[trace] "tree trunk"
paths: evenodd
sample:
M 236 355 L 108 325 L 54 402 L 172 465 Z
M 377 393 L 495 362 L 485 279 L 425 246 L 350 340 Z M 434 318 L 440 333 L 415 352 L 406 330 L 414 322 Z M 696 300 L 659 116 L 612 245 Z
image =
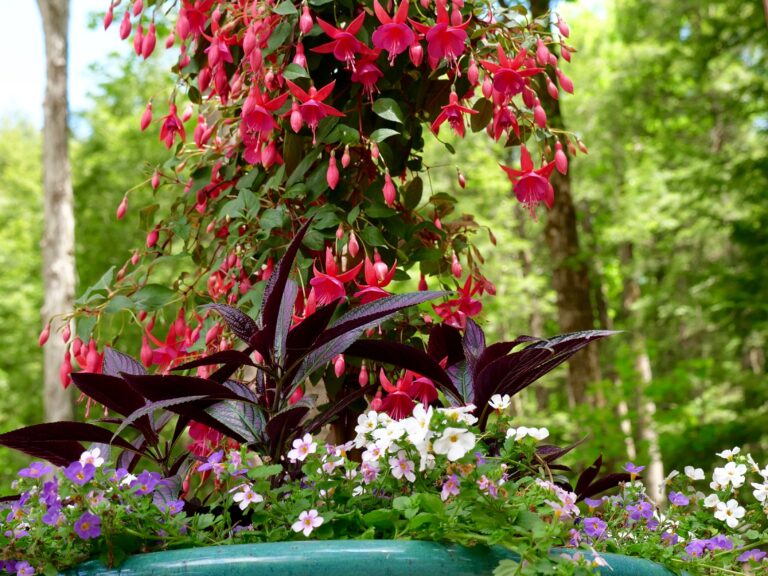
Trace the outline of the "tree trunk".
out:
M 558 318 L 560 329 L 565 332 L 594 329 L 593 309 L 590 294 L 589 268 L 580 256 L 576 212 L 571 191 L 570 174 L 562 175 L 555 170 L 550 178 L 555 192 L 555 206 L 549 211 L 545 231 L 545 236 L 553 266 L 553 286 L 557 295 Z M 586 399 L 587 384 L 601 379 L 598 351 L 598 346 L 593 344 L 573 356 L 569 363 L 569 400 L 572 405 L 583 403 Z M 564 125 L 559 102 L 544 94 L 541 99 L 547 115 L 549 127 L 563 129 Z M 550 0 L 531 0 L 531 8 L 534 19 L 542 16 L 550 10 Z M 552 82 L 558 81 L 553 75 Z
M 68 155 L 67 38 L 69 11 L 69 0 L 38 0 L 44 28 L 47 72 L 45 103 L 43 166 L 44 194 L 44 230 L 42 243 L 43 263 L 44 301 L 42 315 L 45 322 L 54 317 L 71 311 L 74 304 L 75 276 L 74 261 L 74 228 L 73 195 Z M 46 420 L 51 421 L 73 418 L 72 395 L 63 389 L 60 382 L 59 371 L 67 348 L 55 332 L 44 349 L 44 407 Z M 60 322 L 51 325 L 54 332 L 62 327 Z

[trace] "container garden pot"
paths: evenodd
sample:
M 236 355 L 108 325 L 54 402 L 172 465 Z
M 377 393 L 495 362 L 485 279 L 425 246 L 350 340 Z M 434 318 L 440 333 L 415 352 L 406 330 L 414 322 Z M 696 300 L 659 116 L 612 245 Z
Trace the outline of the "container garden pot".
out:
M 451 576 L 491 576 L 498 563 L 504 559 L 518 559 L 515 554 L 501 547 L 466 547 L 422 541 L 396 540 L 338 540 L 334 541 L 305 541 L 234 545 L 172 550 L 130 556 L 121 566 L 111 569 L 107 568 L 99 561 L 90 561 L 66 572 L 66 576 L 249 576 L 417 576 L 428 575 Z M 601 554 L 611 568 L 601 568 L 601 574 L 615 576 L 672 576 L 672 572 L 660 565 L 646 560 L 613 554 Z M 554 550 L 554 554 L 574 551 Z

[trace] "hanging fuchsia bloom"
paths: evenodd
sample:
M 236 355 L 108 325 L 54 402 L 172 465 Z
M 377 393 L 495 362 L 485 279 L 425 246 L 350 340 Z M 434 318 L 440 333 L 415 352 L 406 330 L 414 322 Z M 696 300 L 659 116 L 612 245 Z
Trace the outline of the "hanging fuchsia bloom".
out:
M 173 145 L 174 140 L 177 134 L 183 142 L 186 138 L 186 133 L 183 124 L 177 114 L 177 108 L 175 104 L 171 104 L 168 115 L 164 116 L 160 132 L 160 140 L 164 142 L 167 148 L 170 149 Z
M 411 23 L 417 31 L 425 35 L 427 42 L 427 50 L 433 69 L 442 58 L 448 60 L 449 64 L 455 64 L 464 51 L 468 36 L 465 30 L 469 23 L 469 17 L 465 23 L 451 26 L 445 2 L 437 1 L 437 15 L 436 24 L 432 27 L 410 20 Z
M 305 3 L 303 6 L 302 14 L 300 18 L 299 25 L 300 30 L 302 34 L 309 34 L 312 29 L 314 24 L 308 5 Z
M 257 132 L 265 136 L 279 126 L 273 114 L 277 110 L 282 107 L 288 97 L 288 93 L 282 94 L 273 99 L 268 100 L 266 96 L 260 92 L 257 87 L 253 87 L 245 101 L 242 108 L 241 117 L 250 130 Z
M 377 251 L 374 256 L 375 264 L 366 255 L 364 272 L 365 280 L 365 284 L 358 284 L 360 290 L 353 295 L 360 298 L 362 304 L 368 303 L 389 295 L 389 293 L 383 289 L 391 282 L 395 274 L 397 261 L 390 268 L 382 261 Z
M 469 276 L 466 281 L 463 287 L 459 292 L 459 297 L 448 301 L 438 305 L 432 305 L 435 312 L 443 319 L 444 323 L 459 329 L 465 329 L 467 318 L 473 317 L 480 313 L 482 309 L 482 302 L 472 297 L 481 290 L 482 284 L 476 284 L 473 288 L 472 283 L 472 276 Z
M 208 18 L 207 14 L 210 10 L 215 0 L 183 0 L 183 4 L 180 10 L 176 26 L 176 32 L 183 41 L 191 34 L 195 36 L 200 36 L 204 31 L 206 22 Z
M 343 113 L 329 105 L 326 104 L 322 101 L 330 96 L 335 85 L 335 81 L 333 81 L 319 90 L 317 90 L 314 86 L 310 88 L 308 93 L 292 82 L 286 79 L 287 84 L 291 93 L 295 97 L 301 102 L 298 109 L 301 116 L 302 121 L 309 126 L 313 134 L 313 144 L 316 144 L 316 130 L 318 125 L 322 119 L 329 116 L 345 117 Z
M 555 165 L 554 161 L 544 165 L 536 171 L 530 155 L 526 147 L 521 145 L 521 171 L 501 165 L 502 169 L 506 172 L 513 184 L 513 189 L 518 201 L 529 207 L 532 216 L 535 212 L 536 206 L 542 201 L 550 210 L 554 203 L 554 191 L 549 179 Z
M 344 285 L 354 279 L 359 272 L 363 264 L 362 262 L 347 272 L 339 273 L 337 265 L 333 254 L 330 248 L 326 248 L 325 263 L 325 273 L 318 271 L 316 263 L 313 264 L 314 276 L 310 281 L 315 292 L 317 305 L 322 305 L 329 304 L 346 296 L 346 289 Z
M 346 63 L 347 67 L 353 70 L 355 69 L 354 57 L 357 53 L 361 52 L 364 46 L 355 36 L 361 28 L 365 17 L 365 12 L 361 12 L 346 28 L 336 28 L 318 17 L 316 22 L 326 34 L 333 39 L 332 41 L 321 45 L 312 49 L 313 52 L 322 53 L 332 53 L 339 60 Z
M 515 134 L 519 136 L 519 125 L 516 117 L 512 110 L 506 105 L 501 105 L 494 112 L 492 125 L 489 127 L 493 137 L 497 142 L 505 132 L 511 127 Z
M 215 67 L 220 63 L 226 62 L 229 63 L 233 63 L 233 58 L 228 46 L 228 40 L 223 36 L 215 36 L 211 41 L 210 46 L 204 50 L 208 57 L 208 63 L 211 68 Z
M 375 30 L 372 36 L 373 45 L 377 48 L 388 52 L 390 64 L 394 64 L 395 58 L 410 47 L 415 42 L 415 34 L 406 23 L 408 14 L 409 4 L 408 0 L 403 0 L 398 8 L 394 17 L 390 17 L 377 0 L 374 0 L 374 10 L 377 17 L 382 25 Z
M 451 92 L 448 105 L 442 107 L 442 110 L 430 127 L 436 135 L 443 122 L 447 121 L 456 134 L 463 138 L 465 134 L 465 127 L 462 114 L 477 114 L 478 111 L 459 105 L 459 100 L 458 96 L 455 92 Z
M 362 84 L 365 94 L 372 100 L 373 94 L 378 92 L 377 83 L 383 76 L 383 72 L 375 65 L 381 50 L 364 50 L 364 55 L 356 63 L 355 70 L 352 74 L 351 79 Z
M 526 78 L 542 72 L 544 70 L 536 67 L 521 69 L 524 65 L 527 57 L 527 51 L 521 51 L 512 61 L 507 57 L 501 45 L 497 46 L 498 60 L 499 64 L 486 60 L 480 61 L 484 68 L 493 74 L 493 89 L 500 94 L 505 101 L 522 92 L 527 83 Z

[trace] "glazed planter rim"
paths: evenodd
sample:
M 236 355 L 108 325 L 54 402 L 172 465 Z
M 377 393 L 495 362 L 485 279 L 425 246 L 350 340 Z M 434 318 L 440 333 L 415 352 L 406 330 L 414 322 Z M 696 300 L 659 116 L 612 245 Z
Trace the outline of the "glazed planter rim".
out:
M 110 569 L 97 560 L 88 561 L 64 573 L 68 576 L 207 576 L 379 576 L 417 576 L 422 575 L 457 576 L 491 575 L 500 561 L 506 559 L 518 560 L 517 554 L 499 546 L 490 548 L 479 546 L 469 548 L 457 545 L 415 540 L 310 540 L 252 544 L 244 544 L 178 549 L 129 556 L 120 566 Z M 601 568 L 599 574 L 617 576 L 670 576 L 674 573 L 661 565 L 644 559 L 606 553 L 601 555 L 611 568 Z M 577 550 L 555 549 L 552 554 L 573 554 Z

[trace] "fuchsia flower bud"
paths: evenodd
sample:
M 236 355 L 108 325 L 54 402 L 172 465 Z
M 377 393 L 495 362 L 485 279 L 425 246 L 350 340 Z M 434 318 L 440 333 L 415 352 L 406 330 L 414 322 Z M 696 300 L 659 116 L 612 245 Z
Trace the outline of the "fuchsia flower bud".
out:
M 95 340 L 91 339 L 88 346 L 88 351 L 86 355 L 86 364 L 83 371 L 93 373 L 97 372 L 99 367 L 100 357 L 98 353 Z
M 140 124 L 141 131 L 145 131 L 150 124 L 152 120 L 152 102 L 150 101 L 147 105 L 141 117 Z
M 304 395 L 304 391 L 302 387 L 298 387 L 292 394 L 289 399 L 289 404 L 292 405 L 296 404 Z
M 568 167 L 568 160 L 561 143 L 558 141 L 555 145 L 555 166 L 558 171 L 562 174 L 566 174 Z
M 563 45 L 561 45 L 561 54 L 564 60 L 565 60 L 570 63 L 571 61 L 571 54 L 569 50 Z
M 420 278 L 418 285 L 418 290 L 420 291 L 424 291 L 428 290 L 428 287 L 425 276 L 421 273 Z
M 111 24 L 113 20 L 114 15 L 112 6 L 111 4 L 105 14 L 104 21 L 103 20 L 105 30 L 108 29 Z
M 142 338 L 142 344 L 140 354 L 140 358 L 144 366 L 148 368 L 152 362 L 153 352 L 149 344 L 148 338 L 145 334 Z
M 303 121 L 300 109 L 298 102 L 294 101 L 292 104 L 292 110 L 290 116 L 290 122 L 291 128 L 296 132 L 300 132 L 303 122 Z
M 587 154 L 589 153 L 587 148 L 583 141 L 579 140 L 578 140 L 577 144 L 579 149 L 582 153 Z
M 38 343 L 40 347 L 44 346 L 48 340 L 50 335 L 50 324 L 47 324 L 41 332 L 39 336 L 39 338 Z
M 359 244 L 354 233 L 355 232 L 350 232 L 350 236 L 348 244 L 348 250 L 349 254 L 352 258 L 356 258 L 356 257 L 359 252 Z
M 534 120 L 537 126 L 541 128 L 545 128 L 547 124 L 547 116 L 537 97 L 535 101 L 534 114 Z
M 126 11 L 121 22 L 119 33 L 120 39 L 123 40 L 127 39 L 129 36 L 132 28 L 130 20 L 130 12 Z
M 83 343 L 81 339 L 79 337 L 75 337 L 72 344 L 72 354 L 75 356 L 79 356 Z
M 396 189 L 392 181 L 392 180 L 388 170 L 385 174 L 385 183 L 383 189 L 383 194 L 386 205 L 391 207 L 394 203 L 396 198 Z
M 159 236 L 159 231 L 156 227 L 147 235 L 146 244 L 147 248 L 151 248 L 155 246 L 158 240 Z
M 466 180 L 464 175 L 461 171 L 457 169 L 457 178 L 459 186 L 463 189 L 465 188 L 466 184 Z
M 337 240 L 341 240 L 343 238 L 344 234 L 344 229 L 342 224 L 340 223 L 336 231 L 336 236 Z
M 136 265 L 137 265 L 140 259 L 140 256 L 138 251 L 137 250 L 132 253 L 131 260 L 131 264 L 135 266 Z
M 193 108 L 191 103 L 190 102 L 185 108 L 182 114 L 182 122 L 187 122 L 191 117 L 193 113 Z
M 334 372 L 337 378 L 341 378 L 345 371 L 346 366 L 345 361 L 343 354 L 339 354 L 334 361 Z
M 135 1 L 132 8 L 132 12 L 134 17 L 138 16 L 142 12 L 144 7 L 143 4 L 143 0 L 135 0 Z
M 62 341 L 66 344 L 69 340 L 71 336 L 71 330 L 70 323 L 66 322 L 63 329 L 62 334 Z
M 335 156 L 335 151 L 332 151 L 330 157 L 326 174 L 326 179 L 329 187 L 334 191 L 339 181 L 339 171 L 337 167 Z
M 467 74 L 467 78 L 471 86 L 477 86 L 479 83 L 479 71 L 474 58 L 471 58 L 470 63 Z
M 154 22 L 150 23 L 148 31 L 142 42 L 141 55 L 145 60 L 151 55 L 155 48 L 156 44 L 156 30 Z
M 155 190 L 159 187 L 160 181 L 160 174 L 158 170 L 155 170 L 152 177 L 151 182 L 152 189 Z
M 303 45 L 300 41 L 296 47 L 296 52 L 293 59 L 293 63 L 305 69 L 307 64 Z
M 555 100 L 559 100 L 559 92 L 557 87 L 551 80 L 547 75 L 546 80 L 546 86 L 549 96 Z
M 424 53 L 423 48 L 419 42 L 414 42 L 409 48 L 409 56 L 411 61 L 414 66 L 418 68 L 421 64 L 423 60 Z
M 430 6 L 431 0 L 420 0 L 420 3 L 421 5 L 425 10 L 429 8 Z
M 548 64 L 549 60 L 550 52 L 542 39 L 538 37 L 537 41 L 536 58 L 540 66 L 544 67 Z
M 369 375 L 365 364 L 363 363 L 360 370 L 358 377 L 358 382 L 361 387 L 368 385 L 369 381 Z
M 486 74 L 483 81 L 482 88 L 482 93 L 486 99 L 490 99 L 493 93 L 493 84 L 490 75 Z
M 172 31 L 165 42 L 165 48 L 168 49 L 172 48 L 175 42 L 175 35 Z
M 116 212 L 116 216 L 118 220 L 122 220 L 125 216 L 127 212 L 128 203 L 128 199 L 126 194 L 123 198 L 118 207 Z
M 522 91 L 522 96 L 524 104 L 529 108 L 534 108 L 535 106 L 536 96 L 535 92 L 531 89 L 529 87 L 525 86 Z
M 212 77 L 212 72 L 210 68 L 206 66 L 201 69 L 198 75 L 198 91 L 202 94 L 206 92 L 210 84 Z
M 349 147 L 350 146 L 346 145 L 341 159 L 341 163 L 344 168 L 346 168 L 349 166 L 351 158 L 350 159 Z
M 458 6 L 454 2 L 452 9 L 450 20 L 452 26 L 457 27 L 462 24 L 462 15 Z
M 72 366 L 70 354 L 69 350 L 65 350 L 63 361 L 59 372 L 61 385 L 65 390 L 71 382 L 71 378 L 70 375 L 72 371 Z
M 134 50 L 137 56 L 142 56 L 142 51 L 144 35 L 143 28 L 142 24 L 138 24 L 134 37 L 133 46 L 134 46 Z
M 457 278 L 461 278 L 462 274 L 462 267 L 455 252 L 453 252 L 452 257 L 451 273 Z
M 559 68 L 556 72 L 561 88 L 568 93 L 573 94 L 574 90 L 573 83 L 568 76 L 563 73 Z
M 372 159 L 377 160 L 379 157 L 379 149 L 377 143 L 375 143 L 375 142 L 371 144 L 371 155 Z
M 558 17 L 557 26 L 560 32 L 564 37 L 568 38 L 570 33 L 569 25 L 565 22 L 566 21 L 559 16 Z
M 305 3 L 303 7 L 302 13 L 299 22 L 299 27 L 302 34 L 308 34 L 311 32 L 314 23 L 307 4 Z

